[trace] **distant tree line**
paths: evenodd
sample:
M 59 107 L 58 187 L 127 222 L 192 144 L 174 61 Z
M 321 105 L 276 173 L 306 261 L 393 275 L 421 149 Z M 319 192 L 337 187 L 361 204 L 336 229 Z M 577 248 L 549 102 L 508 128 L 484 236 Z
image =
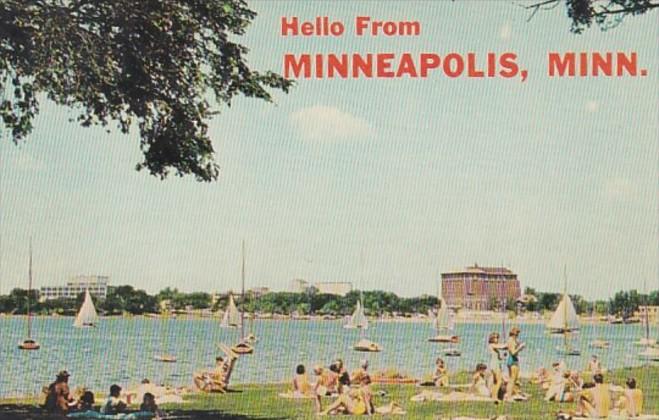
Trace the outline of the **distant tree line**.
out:
M 659 290 L 656 290 L 646 295 L 640 293 L 636 290 L 618 291 L 612 298 L 607 301 L 603 300 L 589 301 L 578 295 L 570 295 L 572 301 L 578 314 L 592 314 L 600 316 L 608 315 L 626 318 L 630 317 L 638 310 L 640 306 L 648 305 L 653 306 L 659 306 Z M 535 301 L 531 301 L 525 305 L 525 309 L 529 311 L 551 311 L 555 309 L 562 298 L 562 294 L 556 293 L 539 292 L 532 288 L 525 288 L 525 295 L 530 295 L 535 297 Z
M 240 295 L 234 295 L 235 301 L 248 312 L 268 313 L 287 315 L 294 313 L 300 315 L 329 315 L 340 316 L 352 313 L 360 296 L 367 315 L 376 316 L 387 314 L 409 315 L 418 313 L 425 314 L 437 308 L 438 302 L 436 296 L 424 295 L 417 297 L 400 297 L 393 293 L 384 291 L 352 291 L 344 296 L 319 293 L 317 289 L 311 288 L 304 293 L 271 292 L 257 297 L 248 292 L 243 302 Z M 215 311 L 225 309 L 228 303 L 228 296 L 223 296 L 215 301 L 210 293 L 200 292 L 185 293 L 168 287 L 153 295 L 128 285 L 109 287 L 106 299 L 92 298 L 98 311 L 106 315 L 158 313 L 165 311 L 208 310 Z M 654 291 L 647 295 L 632 291 L 618 291 L 610 300 L 590 302 L 577 295 L 571 295 L 577 313 L 629 317 L 643 305 L 659 305 L 659 291 Z M 74 299 L 59 299 L 39 301 L 38 291 L 30 291 L 30 312 L 36 314 L 49 314 L 72 315 L 76 313 L 84 298 L 83 292 Z M 553 311 L 561 300 L 561 293 L 539 292 L 531 288 L 525 288 L 525 294 L 535 296 L 521 307 L 513 300 L 506 300 L 506 310 Z M 0 295 L 0 313 L 11 314 L 27 314 L 28 290 L 16 288 L 7 295 Z M 492 307 L 501 308 L 501 302 L 492 302 Z

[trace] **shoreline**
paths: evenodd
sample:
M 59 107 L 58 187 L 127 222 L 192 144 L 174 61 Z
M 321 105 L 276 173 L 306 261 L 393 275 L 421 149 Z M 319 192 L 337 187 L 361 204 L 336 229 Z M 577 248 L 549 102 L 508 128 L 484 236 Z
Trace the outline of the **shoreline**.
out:
M 128 319 L 167 320 L 184 320 L 188 321 L 201 320 L 214 320 L 221 321 L 221 316 L 213 315 L 191 313 L 191 314 L 164 315 L 158 314 L 122 315 L 109 315 L 99 316 L 99 320 Z M 339 322 L 345 320 L 349 315 L 332 317 L 324 316 L 302 316 L 276 315 L 255 316 L 253 320 L 274 322 L 283 321 L 308 322 Z M 477 314 L 458 314 L 454 319 L 454 324 L 501 324 L 504 320 L 500 312 L 482 312 Z M 396 317 L 367 317 L 370 323 L 430 323 L 434 320 L 426 316 L 398 316 Z M 548 323 L 549 315 L 545 317 L 505 317 L 506 325 L 534 325 Z M 585 325 L 637 325 L 639 322 L 625 323 L 613 323 L 589 317 L 582 317 L 579 322 Z M 75 315 L 44 315 L 32 314 L 31 319 L 75 319 Z M 0 319 L 26 319 L 28 315 L 5 314 L 0 312 Z M 252 319 L 246 315 L 245 320 Z

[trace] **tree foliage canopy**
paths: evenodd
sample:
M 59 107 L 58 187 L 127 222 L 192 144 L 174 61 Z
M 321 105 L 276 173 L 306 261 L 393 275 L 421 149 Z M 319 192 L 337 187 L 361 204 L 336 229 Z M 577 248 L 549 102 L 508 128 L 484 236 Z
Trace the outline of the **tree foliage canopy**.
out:
M 0 104 L 0 119 L 11 132 L 14 142 L 19 142 L 31 132 L 34 118 L 38 112 L 41 94 L 58 104 L 74 108 L 78 113 L 77 120 L 82 126 L 105 125 L 116 121 L 121 132 L 127 133 L 132 125 L 138 126 L 144 160 L 136 166 L 164 179 L 172 171 L 181 176 L 190 174 L 202 182 L 217 179 L 219 169 L 214 158 L 214 151 L 208 132 L 208 121 L 218 111 L 214 103 L 229 105 L 237 94 L 272 101 L 269 87 L 287 92 L 292 83 L 271 71 L 261 72 L 251 70 L 244 58 L 249 49 L 233 40 L 242 35 L 255 16 L 243 0 L 123 0 L 101 1 L 79 0 L 5 0 L 0 3 L 0 89 L 4 98 Z
M 565 5 L 568 16 L 572 22 L 571 27 L 571 31 L 575 33 L 581 33 L 595 22 L 601 29 L 605 30 L 619 25 L 626 17 L 642 15 L 655 8 L 659 8 L 659 0 L 540 0 L 525 7 L 531 9 L 532 13 L 529 18 L 530 19 L 540 10 L 547 10 L 558 6 L 562 3 Z

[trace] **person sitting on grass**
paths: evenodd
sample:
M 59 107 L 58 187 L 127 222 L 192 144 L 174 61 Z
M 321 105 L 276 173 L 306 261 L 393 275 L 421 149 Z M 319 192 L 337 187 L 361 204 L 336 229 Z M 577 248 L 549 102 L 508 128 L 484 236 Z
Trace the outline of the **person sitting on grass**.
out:
M 147 413 L 151 413 L 157 417 L 161 417 L 165 415 L 158 407 L 156 403 L 155 396 L 148 392 L 143 395 L 143 401 L 140 406 L 140 412 Z
M 311 385 L 308 379 L 304 365 L 299 364 L 296 368 L 296 373 L 293 379 L 293 388 L 294 394 L 300 396 L 304 396 L 313 394 L 313 390 Z
M 440 358 L 436 358 L 436 367 L 435 372 L 433 376 L 433 381 L 437 387 L 449 387 L 449 376 L 448 369 L 446 368 L 444 360 Z
M 71 407 L 74 403 L 68 384 L 69 374 L 67 371 L 63 370 L 58 373 L 54 382 L 49 385 L 46 391 L 46 397 L 44 407 L 48 412 L 54 413 L 65 414 L 69 412 Z
M 216 357 L 216 365 L 214 371 L 199 372 L 195 373 L 193 379 L 196 387 L 200 390 L 206 392 L 217 392 L 226 393 L 228 386 L 230 377 L 235 365 L 238 355 L 225 345 L 220 343 L 220 347 L 225 354 L 225 358 L 220 356 Z
M 486 376 L 487 366 L 482 363 L 478 363 L 474 374 L 472 377 L 472 382 L 469 391 L 471 394 L 483 397 L 491 397 L 491 392 L 487 385 Z
M 95 398 L 93 392 L 89 391 L 85 391 L 80 398 L 76 407 L 76 411 L 68 414 L 66 418 L 97 418 L 103 415 L 98 412 L 94 410 Z
M 595 383 L 593 384 L 587 384 L 583 386 L 583 390 L 580 394 L 577 403 L 577 415 L 579 416 L 597 418 L 604 418 L 608 417 L 611 406 L 611 400 L 609 386 L 604 383 L 603 374 L 595 374 L 593 378 Z
M 626 381 L 627 388 L 623 393 L 623 394 L 616 403 L 615 407 L 620 410 L 621 416 L 630 417 L 639 417 L 643 410 L 643 394 L 642 390 L 637 388 L 636 380 L 633 378 L 628 378 Z
M 368 369 L 369 365 L 368 360 L 364 359 L 360 361 L 360 363 L 359 368 L 355 369 L 352 373 L 350 379 L 351 383 L 360 384 L 364 376 L 368 375 Z
M 550 386 L 545 395 L 545 402 L 553 401 L 561 403 L 566 402 L 573 402 L 575 397 L 574 391 L 579 387 L 573 382 L 571 372 L 566 371 L 554 376 Z
M 371 381 L 370 376 L 367 375 L 362 378 L 359 388 L 352 389 L 340 395 L 335 402 L 328 406 L 326 410 L 319 412 L 319 415 L 326 415 L 337 412 L 344 412 L 351 415 L 369 415 L 374 413 L 374 409 L 372 399 L 372 393 L 370 389 L 370 385 Z
M 339 377 L 336 373 L 319 365 L 316 365 L 313 370 L 315 375 L 317 376 L 317 380 L 313 390 L 314 390 L 316 411 L 319 412 L 322 410 L 321 397 L 325 396 L 329 396 L 334 393 L 338 393 L 339 383 L 338 381 Z
M 603 371 L 601 363 L 597 355 L 592 355 L 591 359 L 588 364 L 586 368 L 586 371 L 591 373 L 594 374 L 599 374 L 603 373 Z
M 93 407 L 95 403 L 95 398 L 93 392 L 89 391 L 85 391 L 80 398 L 76 407 L 76 411 L 89 411 L 93 410 Z
M 110 415 L 120 414 L 125 412 L 127 408 L 127 404 L 120 398 L 122 388 L 118 384 L 113 384 L 110 388 L 110 394 L 108 398 L 101 408 L 101 413 L 104 414 L 112 414 Z

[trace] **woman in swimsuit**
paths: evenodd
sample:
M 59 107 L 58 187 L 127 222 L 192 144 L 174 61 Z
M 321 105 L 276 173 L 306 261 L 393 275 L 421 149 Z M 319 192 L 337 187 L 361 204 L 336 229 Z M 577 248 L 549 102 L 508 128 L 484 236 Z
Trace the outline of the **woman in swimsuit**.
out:
M 509 338 L 506 345 L 508 356 L 506 362 L 509 374 L 509 380 L 507 386 L 505 399 L 509 401 L 512 400 L 515 386 L 519 377 L 520 368 L 519 367 L 519 352 L 525 348 L 525 343 L 519 343 L 519 337 L 521 330 L 517 327 L 513 327 L 509 334 Z

